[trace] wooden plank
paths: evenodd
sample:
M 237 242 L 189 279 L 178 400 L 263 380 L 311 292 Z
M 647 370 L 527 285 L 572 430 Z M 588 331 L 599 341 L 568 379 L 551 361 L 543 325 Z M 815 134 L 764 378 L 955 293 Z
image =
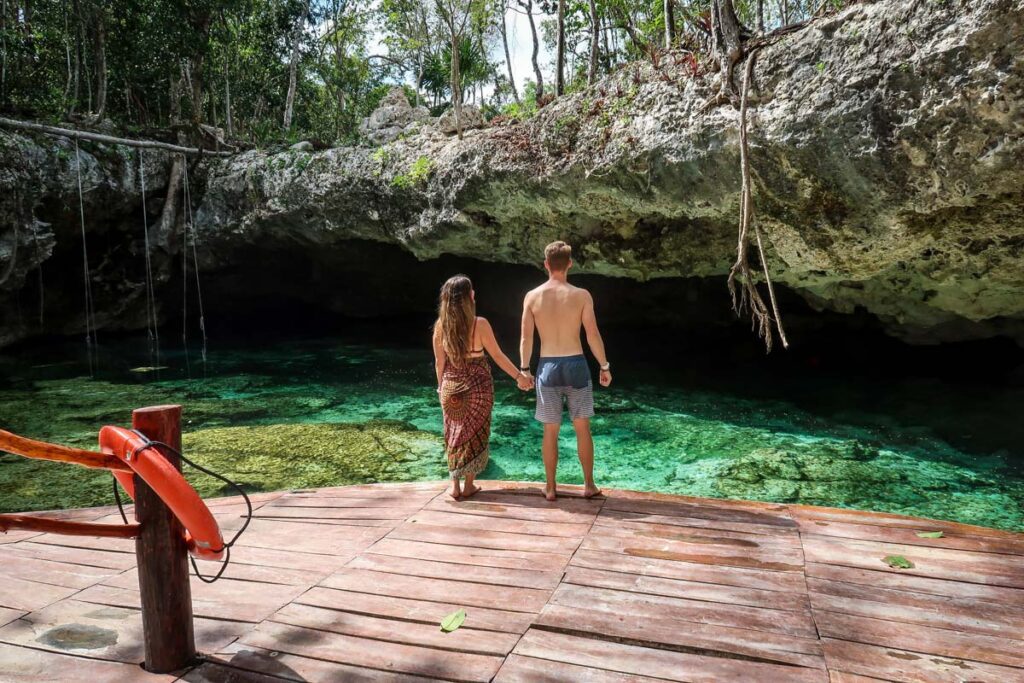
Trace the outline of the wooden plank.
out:
M 782 610 L 806 611 L 811 606 L 806 594 L 724 586 L 696 581 L 663 578 L 570 566 L 565 575 L 564 583 L 585 586 L 605 588 L 651 595 L 657 595 L 731 604 Z
M 864 524 L 921 530 L 922 524 L 926 525 L 929 530 L 941 530 L 953 535 L 985 537 L 1015 541 L 1021 541 L 1021 534 L 993 528 L 977 526 L 942 520 L 928 519 L 890 513 L 875 512 L 835 508 L 827 508 L 798 505 L 789 505 L 789 511 L 794 518 L 856 524 Z
M 373 545 L 367 552 L 378 554 L 429 560 L 437 559 L 443 557 L 445 561 L 458 564 L 492 567 L 500 567 L 549 571 L 561 571 L 569 561 L 569 555 L 561 554 L 521 551 L 495 548 L 478 548 L 470 546 L 453 545 L 401 540 L 387 537 Z
M 336 555 L 355 554 L 362 551 L 388 533 L 387 528 L 299 524 L 267 519 L 254 519 L 244 537 L 244 546 L 258 547 L 325 555 Z
M 681 561 L 704 564 L 710 564 L 768 570 L 780 572 L 801 572 L 803 561 L 802 553 L 793 551 L 781 551 L 777 553 L 755 553 L 751 551 L 732 548 L 723 548 L 702 544 L 694 544 L 638 538 L 620 538 L 593 533 L 584 539 L 581 549 L 621 553 L 636 557 Z
M 368 615 L 436 625 L 447 615 L 464 607 L 461 601 L 438 602 L 339 590 L 317 586 L 296 598 L 295 603 L 304 604 Z M 533 621 L 533 614 L 484 608 L 472 606 L 472 623 L 475 629 L 523 634 Z
M 372 592 L 376 594 L 430 601 L 457 604 L 468 607 L 475 606 L 521 612 L 539 612 L 547 601 L 551 591 L 509 587 L 497 589 L 484 585 L 459 581 L 414 577 L 355 569 L 345 569 L 323 580 L 322 585 L 333 588 L 357 592 Z
M 65 547 L 120 552 L 134 555 L 134 541 L 130 539 L 104 538 L 61 536 L 56 534 L 41 534 L 32 538 L 32 543 L 44 544 Z
M 439 653 L 433 649 L 395 643 L 390 643 L 269 622 L 265 622 L 242 638 L 241 644 L 362 667 L 450 680 L 467 681 L 490 681 L 503 661 L 501 657 L 453 652 Z
M 411 523 L 406 523 L 391 532 L 388 538 L 477 547 L 526 551 L 570 554 L 575 551 L 581 541 L 576 538 L 549 537 L 471 529 L 467 529 Z
M 1 607 L 0 608 L 0 627 L 1 627 L 28 613 L 21 610 L 17 610 Z
M 513 654 L 508 657 L 495 678 L 495 683 L 562 683 L 569 681 L 576 683 L 660 683 L 663 679 L 615 672 L 531 657 Z
M 581 506 L 568 499 L 560 499 L 553 503 L 549 503 L 541 496 L 536 499 L 519 496 L 508 496 L 486 495 L 480 492 L 472 500 L 456 501 L 447 496 L 436 498 L 425 507 L 426 510 L 499 518 L 558 523 L 588 523 L 593 521 L 600 508 L 592 505 Z
M 401 621 L 307 605 L 287 605 L 269 619 L 275 622 L 377 640 L 429 647 L 437 650 L 503 656 L 510 652 L 520 638 L 518 634 L 473 629 L 474 609 L 468 607 L 466 620 L 462 627 L 452 633 L 445 633 L 439 628 L 440 621 L 430 624 Z
M 855 674 L 908 683 L 963 683 L 969 681 L 990 681 L 994 683 L 1024 683 L 1024 670 L 954 658 L 948 658 L 826 638 L 822 638 L 828 668 Z
M 584 567 L 659 577 L 698 581 L 707 583 L 756 589 L 805 593 L 806 589 L 803 575 L 795 572 L 784 572 L 663 559 L 625 555 L 615 552 L 580 550 L 573 557 L 571 566 Z
M 377 520 L 404 520 L 420 511 L 421 506 L 395 507 L 371 507 L 367 508 L 359 507 L 322 507 L 316 508 L 304 507 L 268 506 L 259 511 L 257 517 L 269 519 L 282 518 L 296 518 L 326 520 L 368 519 Z
M 830 683 L 874 683 L 878 681 L 884 681 L 881 679 L 853 674 L 847 672 L 837 671 L 829 671 L 830 677 L 829 679 Z
M 525 569 L 495 568 L 436 561 L 397 557 L 372 553 L 372 547 L 370 551 L 358 556 L 345 566 L 349 568 L 363 569 L 412 576 L 447 579 L 454 578 L 458 580 L 497 586 L 508 586 L 552 590 L 559 584 L 562 578 L 562 572 L 540 571 Z M 441 553 L 438 558 L 446 558 Z
M 118 571 L 22 556 L 14 553 L 3 552 L 0 564 L 0 580 L 15 578 L 71 588 L 84 588 L 94 584 L 116 573 Z
M 810 578 L 807 582 L 814 611 L 825 610 L 894 621 L 904 624 L 916 624 L 956 630 L 962 632 L 1008 637 L 1024 638 L 1024 611 L 1018 607 L 949 596 L 939 596 Z
M 618 522 L 643 522 L 656 524 L 733 531 L 758 535 L 778 536 L 783 535 L 797 535 L 798 531 L 796 526 L 781 526 L 777 524 L 769 524 L 753 523 L 749 521 L 734 521 L 704 517 L 690 517 L 682 515 L 667 515 L 644 512 L 635 512 L 609 507 L 605 507 L 598 516 L 597 523 L 605 525 L 614 524 Z
M 802 552 L 799 545 L 773 543 L 768 536 L 756 536 L 738 537 L 734 532 L 720 532 L 689 533 L 677 527 L 669 532 L 641 530 L 614 526 L 594 526 L 589 535 L 590 538 L 613 538 L 628 540 L 632 546 L 655 549 L 668 552 L 674 552 L 678 550 L 688 551 L 696 547 L 703 552 L 724 555 L 740 554 L 766 561 L 775 561 L 797 564 L 802 564 Z
M 927 654 L 1024 668 L 1024 644 L 1021 640 L 960 632 L 948 629 L 916 625 L 909 627 L 903 623 L 817 610 L 815 614 L 815 621 L 822 637 L 876 645 L 890 649 L 908 650 Z M 1022 632 L 1010 632 L 1011 636 L 1022 637 Z
M 548 630 L 597 635 L 607 639 L 666 649 L 782 663 L 800 666 L 824 668 L 824 661 L 820 645 L 816 638 L 797 637 L 774 633 L 724 626 L 674 618 L 671 612 L 658 612 L 647 615 L 590 609 L 584 605 L 569 606 L 548 604 L 535 622 L 535 626 Z
M 175 676 L 141 673 L 137 662 L 129 664 L 85 658 L 68 654 L 59 654 L 47 651 L 0 644 L 0 669 L 5 683 L 64 683 L 75 680 L 108 683 L 138 683 L 143 675 L 148 683 L 173 683 Z
M 313 575 L 336 570 L 342 566 L 351 553 L 334 556 L 296 551 L 289 548 L 266 548 L 247 545 L 244 536 L 242 541 L 232 549 L 231 563 L 235 563 L 265 567 L 301 570 Z M 219 568 L 219 563 L 199 561 L 200 569 Z
M 244 670 L 209 661 L 193 669 L 179 679 L 179 683 L 280 683 L 284 681 L 296 681 L 301 679 L 290 677 L 281 677 Z
M 337 497 L 300 495 L 292 494 L 286 495 L 267 505 L 264 509 L 283 507 L 302 507 L 331 509 L 348 508 L 412 508 L 420 509 L 436 497 L 434 491 L 424 495 L 394 494 L 381 494 L 370 496 L 353 496 Z
M 550 603 L 572 607 L 585 605 L 590 609 L 622 614 L 628 613 L 639 616 L 657 616 L 700 623 L 705 623 L 810 638 L 814 638 L 817 634 L 809 611 L 802 612 L 774 610 L 660 596 L 640 595 L 628 592 L 563 584 L 552 595 Z
M 670 500 L 625 499 L 609 497 L 604 506 L 604 510 L 615 510 L 629 512 L 681 517 L 689 517 L 736 522 L 751 524 L 796 528 L 796 524 L 789 516 L 784 506 L 768 506 L 764 508 L 750 508 L 722 505 L 723 501 L 715 500 L 694 499 L 690 502 L 685 502 L 682 498 Z
M 806 572 L 808 577 L 840 581 L 878 587 L 899 589 L 911 592 L 956 596 L 964 598 L 996 602 L 1011 605 L 1024 606 L 1024 590 L 1020 589 L 932 578 L 895 572 L 882 567 L 876 569 L 860 569 L 842 566 L 809 562 L 806 566 Z
M 804 550 L 807 561 L 869 569 L 895 572 L 974 583 L 1024 588 L 1024 561 L 1010 556 L 877 542 L 861 541 L 814 535 L 803 535 Z M 889 555 L 903 555 L 916 565 L 911 569 L 889 569 L 882 560 Z
M 251 672 L 276 676 L 278 680 L 296 681 L 300 683 L 312 682 L 377 683 L 424 683 L 432 679 L 347 665 L 329 661 L 304 657 L 284 652 L 235 643 L 225 648 L 216 656 L 215 661 L 238 672 L 238 678 L 228 680 L 223 683 L 250 683 Z
M 135 566 L 135 558 L 133 553 L 104 551 L 90 549 L 50 545 L 28 541 L 0 549 L 0 557 L 27 557 L 53 561 L 71 565 L 80 565 L 120 571 L 131 568 Z
M 823 682 L 827 680 L 825 671 L 818 669 L 754 662 L 737 659 L 668 651 L 538 630 L 530 629 L 517 646 L 515 654 L 627 674 L 641 675 L 670 680 L 697 683 L 728 681 L 769 681 L 781 683 Z
M 196 614 L 217 618 L 223 618 L 236 621 L 257 622 L 267 617 L 306 590 L 306 585 L 297 586 L 282 584 L 259 583 L 222 578 L 214 584 L 203 583 L 193 575 L 190 580 Z M 111 578 L 103 582 L 104 586 L 134 591 L 137 589 L 136 572 L 132 570 Z
M 145 658 L 142 615 L 139 610 L 114 607 L 102 607 L 73 599 L 67 599 L 30 614 L 0 628 L 0 641 L 25 647 L 71 653 L 86 657 L 137 664 Z M 193 621 L 196 644 L 203 650 L 215 651 L 233 641 L 250 629 L 250 625 L 232 621 L 197 618 Z
M 859 524 L 809 519 L 805 517 L 797 517 L 802 533 L 851 539 L 876 541 L 909 545 L 1024 556 L 1024 536 L 1017 538 L 996 537 L 967 534 L 955 527 L 947 532 L 942 530 L 945 525 L 933 525 L 927 520 L 919 520 L 917 527 Z M 917 532 L 943 531 L 943 538 L 920 538 Z
M 455 527 L 462 529 L 479 529 L 512 533 L 573 538 L 581 538 L 590 531 L 591 522 L 575 523 L 524 520 L 482 516 L 462 513 L 454 513 L 435 511 L 422 511 L 411 517 L 408 522 L 427 525 Z
M 736 547 L 779 547 L 800 548 L 799 534 L 793 529 L 778 527 L 767 527 L 774 533 L 751 533 L 745 530 L 711 528 L 703 525 L 693 526 L 678 523 L 681 518 L 673 518 L 677 523 L 668 524 L 637 520 L 623 520 L 608 516 L 603 512 L 594 522 L 595 529 L 617 532 L 621 535 L 633 531 L 642 536 L 706 543 L 715 540 L 727 544 L 734 540 Z M 610 515 L 614 515 L 616 511 L 610 511 Z M 746 525 L 735 525 L 740 528 Z M 756 546 L 748 546 L 750 542 Z
M 13 578 L 6 578 L 0 582 L 0 607 L 30 612 L 41 608 L 75 594 L 78 589 L 58 586 Z

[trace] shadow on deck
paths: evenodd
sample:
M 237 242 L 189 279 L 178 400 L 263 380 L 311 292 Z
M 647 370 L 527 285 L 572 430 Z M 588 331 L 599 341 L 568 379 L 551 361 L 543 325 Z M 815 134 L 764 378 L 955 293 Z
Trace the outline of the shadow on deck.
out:
M 566 495 L 554 504 L 543 500 L 536 485 L 484 482 L 485 491 L 470 501 L 453 502 L 440 482 L 360 486 L 255 495 L 256 518 L 238 546 L 224 579 L 211 586 L 193 580 L 196 641 L 207 662 L 173 677 L 142 672 L 141 620 L 133 541 L 19 532 L 0 535 L 0 681 L 186 681 L 192 683 L 256 681 L 716 681 L 1024 681 L 1024 534 L 878 513 L 616 491 L 597 501 Z M 238 528 L 244 508 L 237 498 L 209 501 L 224 529 Z M 119 522 L 116 510 L 106 508 L 49 513 L 69 520 Z M 462 629 L 444 635 L 437 623 L 458 607 L 469 613 Z M 892 554 L 906 557 L 914 568 L 892 570 L 882 560 Z M 938 531 L 942 538 L 922 538 L 917 533 Z M 217 565 L 199 563 L 211 575 Z

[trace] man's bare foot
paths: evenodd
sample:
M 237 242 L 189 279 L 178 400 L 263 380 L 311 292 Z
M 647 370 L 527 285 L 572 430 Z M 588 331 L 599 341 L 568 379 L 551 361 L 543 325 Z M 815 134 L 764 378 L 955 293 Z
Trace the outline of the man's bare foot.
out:
M 481 488 L 475 484 L 471 484 L 466 486 L 463 490 L 462 494 L 462 498 L 468 498 L 472 496 L 481 490 Z
M 602 495 L 601 490 L 595 486 L 588 486 L 584 489 L 583 496 L 585 498 L 592 498 L 597 496 Z
M 555 501 L 557 498 L 557 493 L 556 489 L 546 489 L 544 494 L 547 501 Z

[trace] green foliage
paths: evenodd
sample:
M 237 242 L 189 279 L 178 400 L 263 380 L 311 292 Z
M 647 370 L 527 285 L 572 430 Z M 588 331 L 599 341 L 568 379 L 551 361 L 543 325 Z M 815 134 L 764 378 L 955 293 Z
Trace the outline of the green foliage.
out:
M 889 555 L 884 558 L 883 562 L 892 568 L 901 569 L 910 569 L 915 567 L 914 563 L 903 556 L 899 555 Z
M 406 173 L 397 175 L 391 180 L 394 187 L 405 189 L 416 187 L 420 187 L 426 184 L 434 168 L 434 164 L 432 160 L 425 156 L 420 156 L 410 165 Z
M 933 531 L 931 532 L 917 532 L 916 536 L 920 538 L 937 539 L 944 537 L 944 531 Z
M 826 68 L 826 66 L 824 62 L 818 62 L 815 66 L 816 70 L 820 73 L 824 72 Z
M 465 610 L 461 609 L 448 615 L 441 621 L 440 630 L 447 633 L 455 631 L 463 625 L 467 616 Z

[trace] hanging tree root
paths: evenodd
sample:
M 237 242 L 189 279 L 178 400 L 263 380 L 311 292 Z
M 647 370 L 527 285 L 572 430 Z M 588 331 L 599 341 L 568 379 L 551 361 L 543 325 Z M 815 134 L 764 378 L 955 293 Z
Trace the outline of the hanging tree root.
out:
M 727 282 L 735 313 L 739 315 L 749 306 L 754 331 L 765 341 L 767 351 L 771 352 L 773 341 L 773 323 L 784 349 L 789 347 L 783 327 L 773 287 L 768 270 L 759 227 L 753 219 L 752 190 L 747 138 L 747 99 L 750 80 L 757 49 L 750 52 L 746 63 L 740 96 L 740 127 L 741 201 L 736 260 L 730 270 Z M 753 230 L 771 302 L 771 313 L 757 288 L 753 272 L 750 265 L 748 252 L 751 227 Z

